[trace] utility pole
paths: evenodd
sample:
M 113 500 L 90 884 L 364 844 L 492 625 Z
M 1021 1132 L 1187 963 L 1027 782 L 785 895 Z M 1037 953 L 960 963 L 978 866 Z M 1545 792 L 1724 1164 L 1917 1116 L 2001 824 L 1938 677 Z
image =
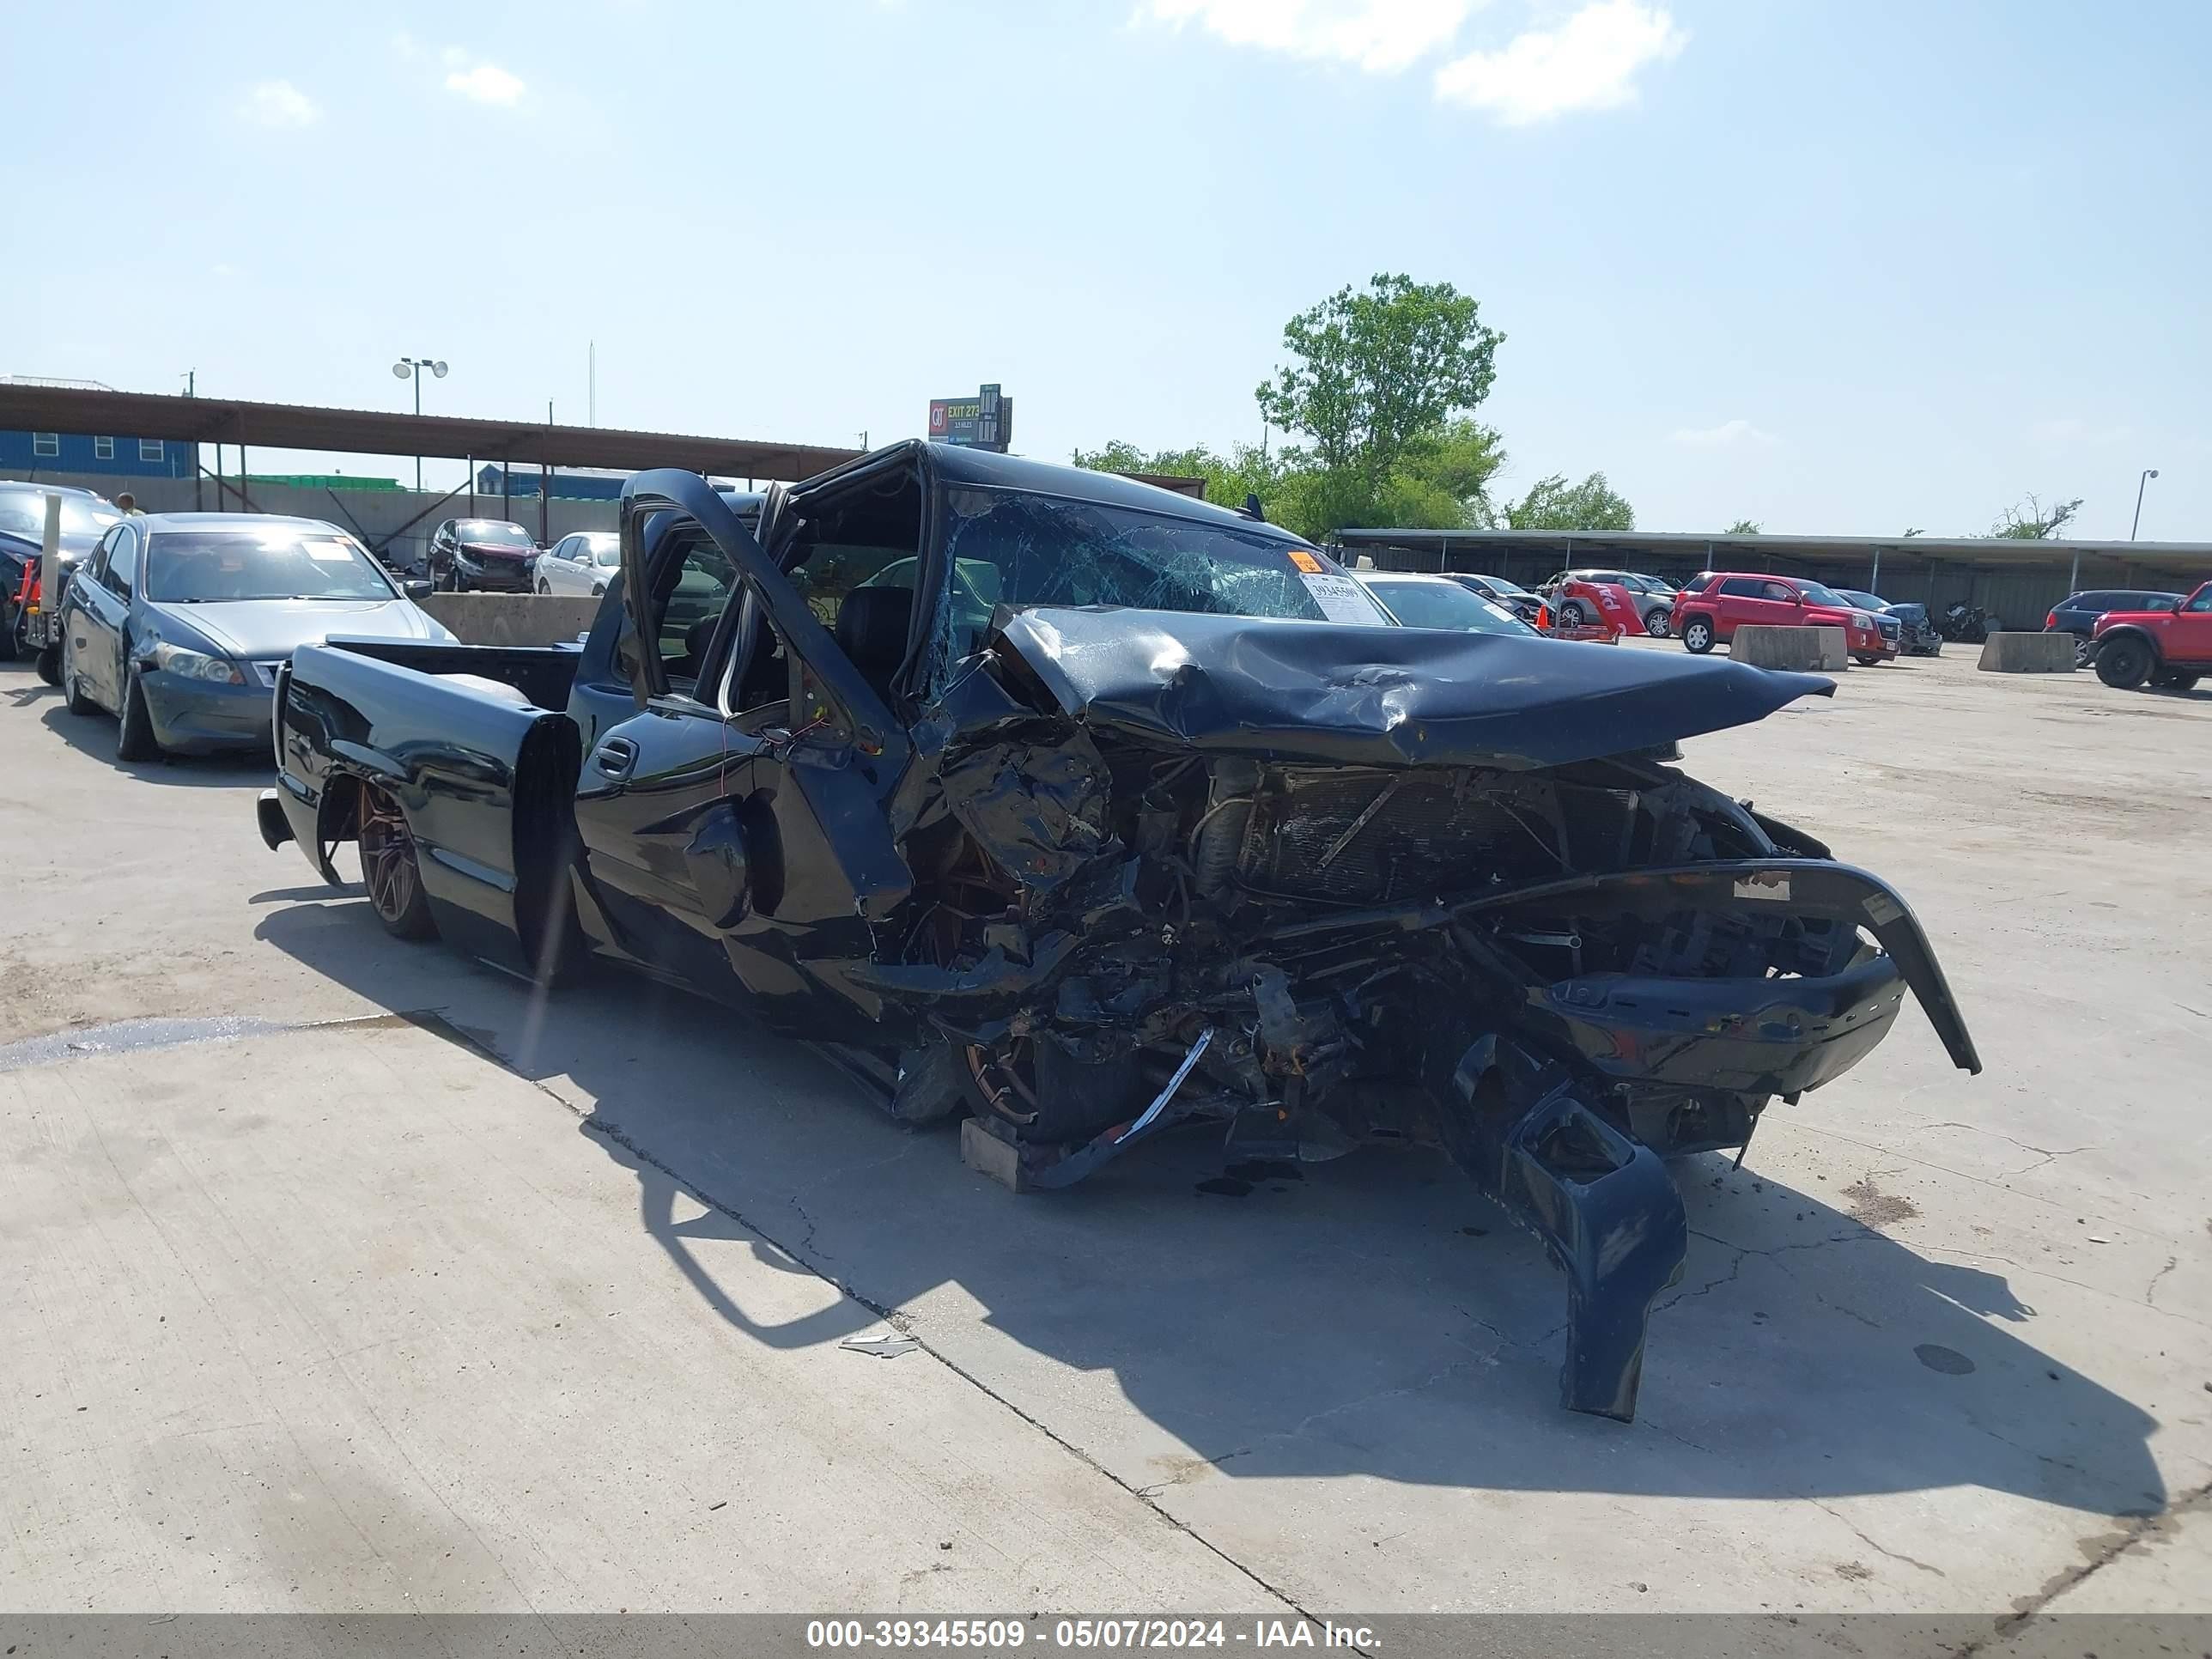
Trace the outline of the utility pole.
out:
M 448 365 L 446 362 L 426 357 L 415 358 L 402 356 L 392 366 L 392 372 L 397 378 L 414 380 L 414 412 L 418 418 L 421 414 L 420 395 L 422 371 L 427 368 L 437 378 L 443 379 L 448 372 Z M 416 494 L 422 492 L 422 457 L 418 454 L 416 459 Z
M 596 427 L 596 398 L 595 342 L 587 342 L 587 426 Z
M 2147 469 L 2141 474 L 2139 480 L 2138 496 L 2130 532 L 2130 541 L 2136 539 L 2144 493 L 2148 481 L 2160 476 L 2157 469 Z

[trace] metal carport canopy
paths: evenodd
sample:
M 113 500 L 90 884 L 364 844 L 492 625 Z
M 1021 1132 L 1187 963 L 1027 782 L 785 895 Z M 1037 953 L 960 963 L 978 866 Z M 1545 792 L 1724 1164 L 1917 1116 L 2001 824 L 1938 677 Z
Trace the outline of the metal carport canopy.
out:
M 1766 569 L 1774 564 L 1859 568 L 1939 562 L 1948 566 L 2071 568 L 2075 561 L 2121 564 L 2172 576 L 2185 587 L 2212 576 L 2212 543 L 1814 536 L 1699 534 L 1692 532 L 1346 528 L 1336 532 L 1330 539 L 1348 550 L 1392 548 L 1458 556 L 1463 568 L 1486 550 L 1504 555 L 1551 553 L 1563 568 L 1615 566 L 1634 569 L 1656 562 L 1675 567 L 1691 562 L 1711 569 Z
M 799 480 L 853 459 L 861 452 L 847 448 L 507 421 L 0 383 L 0 429 L 122 436 L 297 450 L 527 462 L 551 466 L 592 466 L 636 471 L 661 467 L 757 479 Z

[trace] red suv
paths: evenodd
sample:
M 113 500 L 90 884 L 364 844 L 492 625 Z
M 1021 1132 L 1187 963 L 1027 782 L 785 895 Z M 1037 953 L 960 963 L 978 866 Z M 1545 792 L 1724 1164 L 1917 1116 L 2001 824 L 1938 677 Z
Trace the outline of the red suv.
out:
M 1753 625 L 1840 627 L 1845 631 L 1847 653 L 1863 665 L 1896 658 L 1899 650 L 1897 635 L 1884 632 L 1874 614 L 1856 606 L 1821 584 L 1802 579 L 1740 573 L 1717 573 L 1696 593 L 1684 592 L 1674 605 L 1674 629 L 1691 653 L 1709 653 L 1716 643 L 1731 640 L 1737 627 Z
M 2110 611 L 2094 623 L 2091 647 L 2096 674 L 2106 685 L 2133 690 L 2148 682 L 2163 689 L 2193 690 L 2200 675 L 2212 672 L 2212 581 L 2206 581 L 2185 599 L 2159 611 Z

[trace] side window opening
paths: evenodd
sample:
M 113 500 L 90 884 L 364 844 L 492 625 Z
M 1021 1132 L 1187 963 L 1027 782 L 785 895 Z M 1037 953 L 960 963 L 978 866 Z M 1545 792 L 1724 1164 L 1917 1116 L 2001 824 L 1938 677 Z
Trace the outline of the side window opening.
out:
M 661 568 L 654 598 L 656 646 L 672 690 L 695 696 L 702 664 L 715 628 L 736 587 L 736 567 L 702 532 L 693 532 L 678 559 L 669 560 Z
M 853 665 L 886 702 L 892 702 L 891 684 L 906 658 L 920 570 L 921 495 L 918 476 L 908 471 L 889 478 L 868 481 L 811 507 L 784 553 L 784 568 L 803 599 Z M 789 692 L 797 704 L 805 698 L 803 686 Z M 746 680 L 758 681 L 749 664 Z

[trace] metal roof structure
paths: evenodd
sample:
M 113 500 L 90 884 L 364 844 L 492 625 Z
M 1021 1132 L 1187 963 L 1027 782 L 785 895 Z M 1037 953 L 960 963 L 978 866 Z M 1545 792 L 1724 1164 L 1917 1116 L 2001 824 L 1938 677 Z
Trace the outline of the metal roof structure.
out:
M 1933 614 L 1956 602 L 1978 605 L 2015 627 L 2032 627 L 2069 592 L 2104 589 L 2189 591 L 2212 576 L 2212 543 L 2019 540 L 1991 538 L 1886 538 L 1642 532 L 1482 531 L 1348 528 L 1332 538 L 1346 564 L 1366 560 L 1382 570 L 1481 572 L 1532 586 L 1572 568 L 1624 568 L 1678 581 L 1703 570 L 1778 574 L 1878 593 L 1888 600 L 1923 603 Z
M 421 456 L 638 471 L 656 467 L 786 481 L 805 478 L 854 459 L 860 453 L 848 448 L 465 417 L 410 414 L 29 384 L 18 380 L 0 382 L 0 430 L 130 435 L 188 442 L 400 456 Z
M 1818 536 L 1680 532 L 1346 528 L 1331 538 L 1347 549 L 1422 551 L 1463 569 L 1481 569 L 1484 556 L 1553 559 L 1553 568 L 1608 566 L 1638 569 L 1653 563 L 1674 568 L 1694 562 L 1699 568 L 1766 570 L 1786 566 L 1871 569 L 1881 565 L 1965 567 L 2055 572 L 2061 567 L 2116 566 L 2197 582 L 2212 575 L 2212 543 Z

